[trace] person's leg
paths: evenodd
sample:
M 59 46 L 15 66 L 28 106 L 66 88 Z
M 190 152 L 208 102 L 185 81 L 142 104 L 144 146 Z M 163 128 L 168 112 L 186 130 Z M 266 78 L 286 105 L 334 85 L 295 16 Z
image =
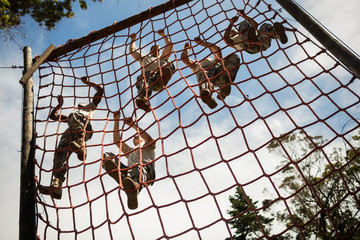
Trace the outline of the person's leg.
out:
M 86 138 L 84 139 L 84 128 L 87 120 L 84 115 L 78 112 L 74 112 L 68 115 L 68 124 L 69 128 L 71 131 L 70 147 L 71 151 L 77 154 L 77 156 L 80 161 L 84 161 L 86 158 L 86 148 L 82 145 L 85 145 L 84 140 L 87 141 L 88 139 Z
M 82 133 L 78 133 L 72 134 L 72 140 L 70 143 L 70 148 L 72 152 L 76 153 L 77 157 L 80 161 L 82 161 L 86 160 L 86 144 L 83 139 L 83 131 Z M 84 147 L 83 145 L 84 142 Z
M 276 22 L 272 25 L 267 23 L 262 24 L 259 29 L 259 33 L 258 38 L 259 42 L 261 42 L 262 50 L 263 51 L 267 50 L 271 45 L 271 39 L 275 39 L 275 38 L 279 39 L 282 44 L 283 44 L 287 43 L 288 39 L 285 32 L 285 29 L 281 23 Z
M 239 29 L 238 27 L 239 34 L 241 34 L 244 40 L 250 42 L 255 40 L 256 38 L 256 29 L 247 21 L 243 21 L 239 23 Z
M 138 194 L 142 185 L 139 185 L 140 169 L 140 165 L 136 165 L 131 167 L 128 171 L 128 176 L 123 179 L 123 188 L 127 196 L 127 202 L 129 209 L 136 209 L 138 206 Z
M 138 76 L 136 86 L 138 90 L 138 95 L 135 101 L 137 107 L 147 112 L 150 111 L 150 105 L 148 100 L 146 100 L 146 97 L 150 97 L 152 93 L 152 87 L 149 88 L 149 81 L 147 75 L 151 73 L 147 72 L 145 74 L 145 81 L 143 75 Z
M 155 172 L 149 172 L 150 168 L 146 166 L 135 165 L 128 170 L 128 176 L 123 179 L 123 187 L 128 199 L 128 205 L 129 209 L 136 209 L 138 206 L 138 195 L 142 188 L 142 185 L 138 183 L 144 183 L 149 180 L 150 180 L 151 176 L 149 175 L 153 174 L 154 179 L 155 177 Z
M 70 157 L 72 153 L 72 151 L 70 151 L 68 143 L 68 138 L 63 138 L 64 141 L 60 141 L 58 148 L 55 150 L 54 163 L 54 177 L 59 179 L 62 181 L 66 180 L 65 179 L 65 175 L 67 171 L 68 160 Z M 69 135 L 71 134 L 66 134 Z
M 138 184 L 130 177 L 125 177 L 123 180 L 123 188 L 127 196 L 127 204 L 130 210 L 131 209 L 136 209 L 138 206 L 138 198 L 139 188 L 137 188 Z
M 254 28 L 250 23 L 246 21 L 242 21 L 239 25 L 239 34 L 241 35 L 244 40 L 241 45 L 242 45 L 241 48 L 248 53 L 253 54 L 259 53 L 261 51 L 260 44 L 258 40 L 258 36 L 257 29 Z
M 68 160 L 72 152 L 70 151 L 69 144 L 69 136 L 70 134 L 67 130 L 61 138 L 57 148 L 56 147 L 54 158 L 54 164 L 53 175 L 54 177 L 52 181 L 50 186 L 48 186 L 38 185 L 39 192 L 46 195 L 49 195 L 56 199 L 61 199 L 62 195 L 62 185 L 65 180 L 65 175 L 67 170 L 67 166 Z
M 197 78 L 199 85 L 200 96 L 203 102 L 208 105 L 212 110 L 214 108 L 218 105 L 212 96 L 212 93 L 210 89 L 209 81 L 206 78 L 203 72 L 202 74 L 197 75 Z
M 261 25 L 259 29 L 259 33 L 257 37 L 258 41 L 260 44 L 260 51 L 265 51 L 271 46 L 271 42 L 275 37 L 275 33 L 274 29 L 272 25 L 267 23 L 265 23 Z
M 234 53 L 229 55 L 224 59 L 224 65 L 226 70 L 223 70 L 223 67 L 219 68 L 220 72 L 219 70 L 220 75 L 215 79 L 214 80 L 214 86 L 216 87 L 220 87 L 219 93 L 217 97 L 218 99 L 222 99 L 224 100 L 231 92 L 231 83 L 235 81 L 236 76 L 240 66 L 240 58 Z
M 173 63 L 168 60 L 162 60 L 160 63 L 161 67 L 162 66 L 160 70 L 156 72 L 155 78 L 156 82 L 154 85 L 153 90 L 156 91 L 160 91 L 167 85 L 171 78 L 174 71 L 175 71 L 175 67 Z
M 274 28 L 276 35 L 276 36 L 280 41 L 282 44 L 286 44 L 288 41 L 288 40 L 284 26 L 280 23 L 279 22 L 275 22 L 274 24 Z
M 104 160 L 102 166 L 102 168 L 106 170 L 106 171 L 109 175 L 111 177 L 119 184 L 119 179 L 120 181 L 119 175 L 120 177 L 118 169 L 119 159 L 114 153 L 110 152 L 105 152 L 103 155 Z M 127 167 L 126 165 L 120 162 L 120 166 L 121 180 L 123 180 L 127 174 L 127 170 L 124 170 L 124 171 L 121 169 L 126 169 Z
M 146 172 L 146 178 L 145 182 L 151 181 L 150 184 L 151 185 L 153 185 L 153 180 L 155 180 L 156 176 L 155 169 L 153 164 L 151 164 L 144 166 L 144 167 L 146 171 L 145 174 Z
M 85 161 L 87 156 L 87 153 L 86 142 L 91 139 L 91 138 L 93 134 L 93 130 L 90 121 L 86 123 L 86 119 L 85 121 L 84 119 L 86 130 L 82 129 L 77 132 L 73 134 L 71 134 L 72 139 L 76 139 L 75 140 L 70 142 L 70 148 L 72 152 L 76 153 L 79 160 L 81 161 Z

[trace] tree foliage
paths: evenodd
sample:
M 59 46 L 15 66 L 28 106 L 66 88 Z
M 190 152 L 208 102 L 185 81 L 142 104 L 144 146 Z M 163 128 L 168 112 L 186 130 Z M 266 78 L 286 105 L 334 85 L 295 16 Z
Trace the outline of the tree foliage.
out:
M 359 211 L 360 207 L 360 136 L 356 135 L 352 137 L 352 143 L 348 145 L 349 149 L 345 151 L 340 148 L 327 149 L 326 142 L 322 136 L 310 136 L 303 132 L 299 132 L 281 136 L 280 138 L 271 142 L 267 147 L 270 152 L 274 152 L 280 155 L 283 160 L 280 167 L 282 176 L 280 188 L 286 191 L 291 196 L 291 213 L 282 211 L 277 211 L 275 215 L 278 221 L 285 223 L 291 230 L 296 235 L 296 239 L 338 239 L 343 238 L 360 239 L 360 215 Z M 276 211 L 269 207 L 267 211 Z M 270 200 L 265 201 L 267 204 Z
M 233 229 L 237 229 L 232 239 L 239 240 L 253 239 L 264 234 L 261 228 L 261 226 L 266 233 L 267 229 L 270 225 L 273 220 L 272 218 L 268 218 L 263 216 L 256 211 L 256 207 L 257 201 L 253 202 L 251 198 L 247 197 L 248 201 L 247 201 L 245 196 L 241 189 L 237 186 L 236 191 L 234 196 L 230 196 L 229 199 L 231 203 L 231 210 L 228 210 L 228 214 L 233 218 L 229 222 L 229 223 Z
M 30 15 L 40 26 L 45 26 L 49 30 L 53 29 L 60 20 L 64 18 L 70 18 L 74 16 L 73 8 L 73 3 L 77 1 L 77 0 L 21 0 L 0 0 L 0 26 L 2 30 L 10 30 L 15 27 L 19 26 L 22 23 L 21 18 L 26 15 Z M 87 5 L 85 0 L 78 0 L 81 9 L 87 9 Z M 103 1 L 101 0 L 92 0 L 95 1 Z

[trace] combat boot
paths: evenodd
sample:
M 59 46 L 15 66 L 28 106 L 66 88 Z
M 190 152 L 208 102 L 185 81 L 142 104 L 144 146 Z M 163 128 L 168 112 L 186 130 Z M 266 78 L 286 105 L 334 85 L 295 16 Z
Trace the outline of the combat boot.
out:
M 220 88 L 219 93 L 217 97 L 220 100 L 224 100 L 229 94 L 230 96 L 231 90 L 231 86 L 229 83 L 227 86 L 221 87 L 221 90 Z
M 203 102 L 208 105 L 211 109 L 214 109 L 217 105 L 216 101 L 214 99 L 211 94 L 211 91 L 208 89 L 204 88 L 200 90 L 200 96 Z
M 284 26 L 280 23 L 279 22 L 275 22 L 274 24 L 274 28 L 277 40 L 278 38 L 282 44 L 284 44 L 288 42 L 288 40 L 285 30 Z
M 54 178 L 52 181 L 52 182 L 51 186 L 48 186 L 38 185 L 39 192 L 45 195 L 49 195 L 56 199 L 61 199 L 62 195 L 62 186 L 63 182 L 62 180 L 58 178 Z
M 149 101 L 148 101 L 143 98 L 140 97 L 136 98 L 135 102 L 137 106 L 137 107 L 145 111 L 146 112 L 147 112 L 151 111 L 150 106 L 150 105 Z
M 138 206 L 138 196 L 139 190 L 137 187 L 138 184 L 129 177 L 125 177 L 123 181 L 123 188 L 127 196 L 127 200 L 128 208 L 131 209 L 136 209 Z
M 104 168 L 109 175 L 110 176 L 119 184 L 119 176 L 118 165 L 114 162 L 110 160 L 105 160 L 104 163 Z M 121 175 L 121 179 L 125 178 L 125 176 L 122 172 Z

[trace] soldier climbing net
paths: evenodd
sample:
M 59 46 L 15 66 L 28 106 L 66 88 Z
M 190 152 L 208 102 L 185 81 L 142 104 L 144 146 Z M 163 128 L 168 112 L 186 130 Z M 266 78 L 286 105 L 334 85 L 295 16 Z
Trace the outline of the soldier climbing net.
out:
M 335 164 L 332 154 L 333 147 L 356 151 L 358 147 L 350 138 L 357 134 L 358 124 L 359 83 L 357 79 L 324 49 L 292 25 L 265 1 L 247 1 L 217 0 L 210 4 L 200 0 L 196 0 L 116 33 L 45 63 L 41 66 L 35 115 L 36 141 L 35 166 L 36 184 L 49 185 L 53 176 L 53 157 L 58 142 L 68 124 L 49 120 L 49 114 L 57 104 L 57 95 L 63 95 L 64 103 L 60 113 L 68 114 L 75 109 L 78 103 L 91 101 L 95 91 L 81 83 L 80 77 L 89 76 L 90 80 L 104 87 L 104 96 L 92 120 L 93 136 L 87 143 L 87 159 L 79 162 L 74 154 L 69 158 L 61 201 L 36 193 L 38 233 L 39 239 L 226 239 L 235 235 L 235 230 L 228 222 L 247 214 L 253 214 L 259 226 L 252 238 L 267 238 L 297 234 L 303 239 L 316 236 L 316 229 L 310 237 L 304 229 L 323 219 L 327 228 L 333 229 L 332 236 L 342 237 L 343 231 L 337 224 L 339 216 L 333 215 L 335 209 L 347 208 L 354 221 L 346 233 L 353 234 L 359 227 L 359 215 L 355 212 L 359 207 L 359 184 L 351 185 L 353 181 L 345 171 L 357 162 L 358 154 Z M 113 113 L 120 110 L 120 134 L 123 141 L 130 145 L 135 132 L 124 124 L 123 117 L 131 117 L 157 141 L 155 165 L 156 175 L 153 186 L 145 185 L 139 195 L 139 207 L 134 210 L 128 209 L 122 185 L 117 183 L 102 168 L 103 152 L 120 153 L 113 140 Z M 185 43 L 192 41 L 193 48 L 188 55 L 198 61 L 210 55 L 210 51 L 196 45 L 192 40 L 198 36 L 220 46 L 224 57 L 232 53 L 237 54 L 241 60 L 236 79 L 232 84 L 232 94 L 223 101 L 217 100 L 218 106 L 212 110 L 201 101 L 195 74 L 179 59 Z M 137 33 L 137 46 L 145 55 L 154 43 L 164 46 L 162 38 L 155 32 L 163 28 L 175 46 L 170 59 L 177 69 L 167 86 L 150 97 L 151 111 L 146 113 L 135 105 L 137 77 L 140 73 L 140 66 L 129 54 L 130 34 Z M 258 22 L 281 22 L 285 26 L 289 42 L 283 45 L 277 40 L 273 40 L 270 49 L 254 55 L 228 47 L 222 38 L 231 18 L 236 15 L 241 8 Z M 281 140 L 298 133 L 306 137 L 324 135 L 325 141 L 314 147 L 299 157 Z M 339 176 L 337 184 L 344 188 L 336 202 L 324 201 L 317 187 L 335 174 Z M 307 189 L 312 193 L 312 215 L 297 220 L 297 207 L 293 200 Z M 232 207 L 228 197 L 234 195 L 236 188 L 241 188 L 249 207 L 230 217 L 228 210 Z M 259 216 L 280 209 L 288 218 L 287 224 L 276 219 L 270 231 L 266 229 Z M 293 192 L 285 191 L 282 185 L 286 171 L 290 166 L 294 168 L 301 184 Z M 308 172 L 301 166 L 316 152 L 320 157 Z M 277 143 L 284 157 L 270 153 L 269 145 Z M 250 198 L 259 202 L 270 199 L 265 206 L 250 204 Z M 309 181 L 310 174 L 318 177 L 316 181 Z M 121 154 L 121 162 L 126 160 Z

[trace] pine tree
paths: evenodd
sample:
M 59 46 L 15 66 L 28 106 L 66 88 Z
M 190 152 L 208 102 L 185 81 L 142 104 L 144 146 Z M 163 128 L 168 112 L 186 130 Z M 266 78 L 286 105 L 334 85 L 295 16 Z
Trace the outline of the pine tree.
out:
M 273 220 L 272 218 L 268 218 L 263 216 L 259 213 L 260 211 L 256 209 L 257 201 L 253 202 L 253 200 L 249 197 L 245 196 L 241 188 L 237 187 L 236 190 L 235 195 L 229 197 L 231 204 L 232 209 L 227 211 L 232 218 L 228 223 L 231 225 L 231 228 L 236 229 L 233 239 L 238 240 L 252 239 L 263 235 L 268 234 L 267 228 Z

